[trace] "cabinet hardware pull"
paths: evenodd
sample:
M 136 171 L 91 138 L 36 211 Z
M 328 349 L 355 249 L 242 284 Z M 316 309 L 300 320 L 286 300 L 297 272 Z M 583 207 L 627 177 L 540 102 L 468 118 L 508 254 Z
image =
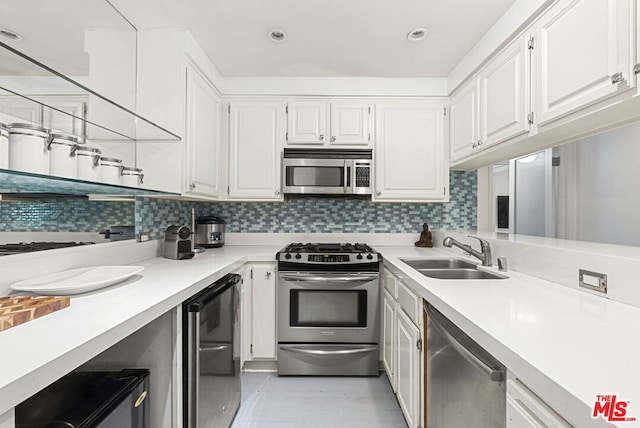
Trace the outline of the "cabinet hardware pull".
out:
M 331 137 L 330 141 L 333 142 L 337 141 L 336 140 L 336 137 L 335 136 L 331 136 Z
M 319 136 L 319 140 L 322 140 L 320 141 L 324 140 L 324 134 L 320 134 Z
M 534 122 L 534 112 L 530 112 L 527 116 L 527 120 L 528 124 L 532 125 Z
M 381 195 L 381 191 L 379 189 L 377 192 L 376 190 L 376 195 L 380 196 Z
M 144 401 L 146 398 L 148 394 L 148 393 L 146 390 L 142 392 L 135 402 L 134 407 L 136 408 L 140 406 Z
M 279 191 L 281 190 L 276 190 L 275 193 L 278 197 L 279 196 L 281 192 Z
M 639 63 L 635 65 L 633 69 L 634 74 L 640 74 L 640 63 Z
M 613 74 L 611 77 L 611 83 L 614 84 L 618 84 L 624 82 L 624 80 L 625 80 L 623 75 L 622 72 L 620 72 Z

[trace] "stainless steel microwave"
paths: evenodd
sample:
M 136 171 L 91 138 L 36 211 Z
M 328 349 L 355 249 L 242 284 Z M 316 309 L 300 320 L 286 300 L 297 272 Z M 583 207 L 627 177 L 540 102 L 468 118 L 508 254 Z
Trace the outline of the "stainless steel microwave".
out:
M 368 149 L 355 149 L 351 150 L 335 149 L 284 149 L 283 162 L 283 193 L 288 194 L 318 194 L 341 195 L 372 195 L 372 175 L 373 171 L 372 150 Z

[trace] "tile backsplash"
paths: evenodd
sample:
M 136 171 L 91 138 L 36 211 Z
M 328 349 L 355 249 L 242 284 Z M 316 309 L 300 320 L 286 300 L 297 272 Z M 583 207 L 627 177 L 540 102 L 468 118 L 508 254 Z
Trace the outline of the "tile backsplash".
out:
M 214 215 L 224 218 L 227 222 L 226 231 L 244 233 L 404 233 L 420 231 L 423 222 L 427 221 L 432 229 L 476 229 L 476 210 L 477 180 L 475 172 L 451 171 L 450 176 L 450 203 L 374 203 L 367 199 L 336 197 L 287 196 L 284 203 L 262 202 L 201 202 L 179 201 L 140 197 L 136 199 L 135 222 L 137 231 L 150 231 L 154 239 L 161 238 L 166 227 L 171 224 L 190 224 L 191 208 L 195 206 L 197 216 Z
M 53 198 L 44 200 L 19 202 L 13 201 L 0 201 L 0 231 L 9 232 L 98 232 L 115 225 L 133 225 L 135 204 L 131 202 L 89 201 L 85 199 L 69 198 Z

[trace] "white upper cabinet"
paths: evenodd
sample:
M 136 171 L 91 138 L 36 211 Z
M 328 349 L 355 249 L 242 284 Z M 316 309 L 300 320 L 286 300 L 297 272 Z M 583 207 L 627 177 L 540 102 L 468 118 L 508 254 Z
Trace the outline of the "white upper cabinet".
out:
M 333 101 L 317 100 L 303 100 L 299 101 L 289 101 L 287 108 L 287 128 L 286 141 L 289 146 L 305 146 L 309 145 L 318 146 L 367 146 L 371 144 L 371 122 L 372 104 L 366 101 L 352 100 L 337 100 Z
M 479 138 L 479 119 L 478 121 L 479 107 L 477 81 L 478 80 L 474 79 L 460 90 L 451 98 L 450 115 L 450 161 L 454 162 L 472 154 L 477 150 Z
M 517 136 L 529 131 L 530 125 L 528 118 L 530 111 L 530 56 L 527 37 L 523 37 L 514 42 L 489 63 L 481 72 L 479 78 L 480 104 L 480 132 L 479 147 L 483 148 Z
M 294 102 L 289 102 L 287 108 L 287 134 L 286 138 L 288 144 L 317 145 L 323 145 L 327 138 L 326 132 L 327 118 L 327 105 L 325 101 L 296 101 Z
M 534 55 L 534 65 L 535 73 L 533 77 L 537 100 L 537 124 L 544 124 L 627 89 L 631 80 L 630 62 L 631 36 L 629 29 L 631 25 L 631 0 L 561 0 L 545 13 L 535 26 Z
M 187 180 L 185 194 L 214 198 L 219 196 L 220 146 L 221 100 L 215 90 L 194 67 L 187 66 L 187 94 L 186 117 L 186 162 Z
M 282 200 L 281 187 L 281 163 L 285 113 L 285 104 L 277 101 L 240 101 L 231 103 L 229 113 L 229 199 Z
M 375 184 L 374 200 L 379 201 L 448 201 L 448 147 L 444 136 L 445 104 L 440 101 L 408 101 L 383 102 L 376 105 L 376 132 L 374 156 Z
M 450 141 L 450 157 L 452 164 L 492 145 L 516 137 L 529 131 L 530 125 L 528 118 L 530 111 L 530 55 L 528 47 L 528 37 L 522 37 L 515 41 L 484 67 L 477 76 L 458 91 L 451 100 Z
M 366 102 L 350 101 L 340 101 L 338 102 L 332 102 L 330 106 L 331 129 L 329 141 L 330 145 L 369 145 L 371 141 L 370 119 L 372 111 L 372 105 Z

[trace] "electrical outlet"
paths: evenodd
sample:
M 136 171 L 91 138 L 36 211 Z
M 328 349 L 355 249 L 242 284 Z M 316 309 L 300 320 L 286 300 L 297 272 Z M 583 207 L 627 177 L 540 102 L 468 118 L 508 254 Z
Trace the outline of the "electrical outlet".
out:
M 141 232 L 138 234 L 138 238 L 137 241 L 140 242 L 146 242 L 150 240 L 150 232 Z
M 607 294 L 607 275 L 602 273 L 595 272 L 582 269 L 579 269 L 579 287 L 585 288 Z

